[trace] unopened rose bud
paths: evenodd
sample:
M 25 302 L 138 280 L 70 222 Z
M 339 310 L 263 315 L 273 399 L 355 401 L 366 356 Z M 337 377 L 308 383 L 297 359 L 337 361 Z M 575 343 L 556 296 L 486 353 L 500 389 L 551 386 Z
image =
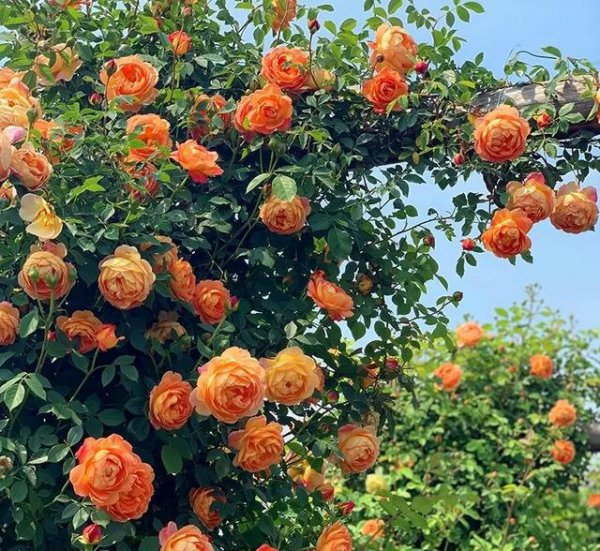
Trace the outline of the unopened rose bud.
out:
M 543 129 L 551 125 L 553 121 L 549 113 L 547 112 L 543 112 L 535 118 L 535 121 L 538 127 L 538 128 Z
M 118 67 L 118 66 L 115 60 L 110 60 L 105 64 L 104 68 L 108 76 L 109 77 L 113 75 L 116 71 Z
M 309 19 L 308 22 L 308 27 L 311 34 L 313 34 L 319 31 L 320 29 L 320 24 L 318 20 L 316 19 Z
M 454 302 L 458 302 L 462 301 L 464 296 L 462 292 L 458 291 L 457 291 L 452 295 L 452 299 Z
M 318 489 L 322 496 L 325 501 L 329 501 L 333 499 L 335 495 L 335 489 L 332 484 L 328 483 L 326 483 L 321 485 Z
M 96 331 L 95 335 L 98 348 L 100 351 L 104 352 L 113 348 L 116 347 L 119 341 L 124 339 L 124 337 L 116 337 L 116 326 L 113 324 L 102 324 Z
M 158 17 L 158 16 L 154 18 L 154 19 L 158 28 L 158 29 L 162 29 L 163 25 L 163 21 L 162 17 Z
M 29 124 L 31 125 L 35 122 L 38 117 L 38 112 L 36 109 L 32 108 L 28 109 L 26 113 Z
M 423 243 L 427 246 L 434 248 L 435 246 L 435 236 L 432 234 L 426 234 L 423 239 Z
M 58 277 L 56 274 L 49 273 L 45 274 L 44 279 L 45 283 L 51 288 L 54 288 L 58 282 Z
M 320 429 L 323 433 L 327 434 L 329 433 L 331 429 L 331 425 L 327 423 L 323 423 L 320 425 Z
M 339 393 L 336 391 L 331 391 L 327 393 L 327 398 L 328 402 L 332 403 L 336 403 L 339 399 Z
M 0 477 L 4 477 L 7 473 L 11 471 L 13 467 L 13 462 L 11 458 L 7 456 L 0 456 Z
M 361 295 L 366 296 L 371 292 L 373 285 L 373 281 L 368 275 L 364 274 L 359 274 L 357 281 L 357 286 L 358 290 Z
M 351 514 L 351 513 L 355 507 L 355 503 L 352 501 L 347 501 L 339 504 L 338 507 L 340 511 L 343 516 L 347 516 Z
M 229 311 L 232 312 L 238 311 L 237 310 L 239 306 L 239 299 L 237 296 L 233 296 L 230 298 L 229 305 Z
M 421 75 L 425 75 L 428 71 L 428 64 L 425 60 L 420 60 L 415 63 L 414 68 L 417 73 Z
M 81 538 L 81 542 L 86 545 L 96 545 L 101 541 L 102 537 L 102 531 L 100 526 L 96 524 L 92 524 L 85 527 L 82 532 Z
M 97 92 L 92 92 L 94 93 L 90 94 L 89 99 L 90 104 L 96 106 L 102 104 L 103 100 L 103 95 Z
M 462 249 L 465 251 L 473 251 L 475 248 L 476 244 L 474 240 L 470 238 L 466 238 L 461 241 Z
M 185 6 L 182 10 L 182 14 L 184 17 L 188 17 L 192 15 L 193 14 L 193 10 L 192 7 L 188 6 Z
M 461 166 L 465 161 L 465 157 L 463 153 L 458 153 L 453 157 L 452 161 L 455 166 Z
M 398 359 L 393 357 L 389 357 L 385 359 L 384 366 L 386 370 L 393 372 L 397 371 L 399 364 Z
M 47 336 L 47 340 L 50 341 L 56 341 L 57 337 L 56 332 L 54 331 L 49 331 Z
M 514 365 L 512 365 L 507 368 L 508 372 L 512 374 L 517 372 L 517 367 Z
M 75 281 L 77 277 L 77 273 L 76 269 L 72 266 L 69 266 L 68 273 L 68 278 L 70 282 L 71 282 Z
M 35 284 L 39 282 L 39 278 L 40 278 L 38 270 L 35 268 L 31 268 L 33 269 L 29 270 L 28 275 L 29 279 Z

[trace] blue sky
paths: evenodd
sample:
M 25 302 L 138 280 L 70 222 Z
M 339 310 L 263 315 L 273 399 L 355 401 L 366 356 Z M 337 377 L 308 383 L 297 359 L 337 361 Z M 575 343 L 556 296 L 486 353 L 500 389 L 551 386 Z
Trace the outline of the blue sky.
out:
M 538 282 L 542 287 L 542 296 L 552 306 L 558 308 L 566 315 L 574 315 L 582 327 L 600 327 L 600 320 L 597 314 L 600 310 L 600 230 L 576 236 L 557 231 L 546 221 L 534 227 L 531 233 L 534 262 L 531 266 L 519 260 L 516 267 L 488 253 L 478 255 L 478 267 L 470 268 L 461 280 L 454 272 L 455 261 L 460 253 L 460 242 L 448 243 L 443 236 L 438 236 L 438 242 L 434 255 L 444 275 L 449 277 L 451 289 L 463 290 L 464 298 L 460 308 L 449 311 L 453 323 L 457 323 L 467 314 L 482 322 L 490 321 L 495 307 L 510 304 L 523 298 L 526 285 Z M 484 14 L 474 16 L 470 24 L 460 25 L 461 35 L 467 39 L 458 59 L 471 59 L 480 52 L 484 53 L 486 66 L 501 76 L 505 62 L 513 52 L 523 49 L 535 52 L 548 45 L 557 46 L 566 56 L 585 57 L 600 67 L 600 52 L 597 41 L 597 29 L 600 18 L 600 0 L 579 0 L 566 3 L 562 0 L 480 0 L 486 10 Z M 451 198 L 457 192 L 482 190 L 485 186 L 477 177 L 460 184 L 448 192 L 443 192 L 433 185 L 416 186 L 412 196 L 413 202 L 423 214 L 430 206 L 444 212 L 451 209 Z M 360 21 L 365 19 L 362 0 L 329 0 L 337 10 L 328 17 L 337 21 L 352 17 Z M 428 7 L 433 13 L 447 2 L 439 0 L 416 1 L 418 7 Z M 600 188 L 600 175 L 595 175 L 584 183 Z M 408 28 L 418 40 L 425 40 L 426 36 Z M 315 6 L 322 2 L 307 0 L 304 5 Z M 432 300 L 439 295 L 439 289 L 431 289 Z

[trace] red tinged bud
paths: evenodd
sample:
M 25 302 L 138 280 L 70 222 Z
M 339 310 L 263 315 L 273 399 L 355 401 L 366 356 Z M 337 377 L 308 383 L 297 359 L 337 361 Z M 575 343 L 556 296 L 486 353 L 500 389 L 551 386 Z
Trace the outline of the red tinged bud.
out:
M 461 166 L 465 161 L 465 157 L 463 153 L 458 153 L 453 157 L 452 161 L 455 166 Z
M 470 238 L 466 238 L 461 241 L 462 249 L 465 251 L 473 251 L 475 248 L 476 244 L 474 240 Z
M 96 545 L 101 541 L 102 537 L 102 531 L 100 526 L 96 524 L 92 524 L 85 527 L 82 532 L 81 539 L 82 543 L 86 545 Z
M 423 243 L 427 246 L 434 248 L 435 246 L 435 238 L 433 234 L 426 234 L 423 239 Z
M 421 75 L 425 75 L 427 73 L 428 69 L 428 64 L 425 60 L 420 60 L 415 63 L 414 68 L 417 73 Z
M 347 516 L 352 512 L 356 504 L 352 501 L 348 501 L 339 504 L 338 507 L 342 514 L 342 515 Z
M 551 125 L 553 121 L 549 113 L 545 112 L 543 112 L 535 118 L 535 121 L 538 127 L 538 128 L 543 129 Z
M 386 370 L 391 371 L 395 371 L 399 368 L 399 363 L 397 359 L 392 357 L 387 357 L 384 364 Z
M 118 66 L 115 60 L 109 60 L 105 65 L 105 70 L 108 76 L 109 77 L 113 75 L 116 71 L 118 67 Z
M 309 19 L 308 22 L 308 27 L 311 34 L 313 34 L 319 31 L 320 29 L 320 24 L 318 20 L 316 19 Z
M 331 391 L 327 393 L 327 398 L 328 402 L 332 403 L 336 403 L 339 399 L 339 393 L 336 391 Z
M 92 92 L 94 93 L 90 94 L 89 99 L 90 104 L 96 106 L 102 104 L 104 98 L 103 95 L 97 92 Z
M 456 291 L 452 296 L 453 301 L 458 302 L 462 301 L 464 297 L 463 293 L 459 291 Z

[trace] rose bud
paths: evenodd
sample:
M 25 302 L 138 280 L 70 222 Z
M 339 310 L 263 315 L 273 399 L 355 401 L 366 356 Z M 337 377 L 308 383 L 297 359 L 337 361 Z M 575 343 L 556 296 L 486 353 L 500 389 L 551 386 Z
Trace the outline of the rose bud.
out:
M 96 545 L 101 541 L 102 537 L 102 531 L 100 526 L 96 524 L 90 524 L 83 529 L 81 537 L 81 542 L 87 545 Z
M 462 301 L 464 296 L 462 292 L 458 291 L 457 291 L 452 295 L 452 299 L 454 302 L 458 302 Z
M 118 67 L 118 66 L 115 60 L 109 60 L 105 65 L 105 70 L 107 74 L 109 77 L 113 75 L 116 71 Z
M 124 339 L 124 337 L 117 337 L 115 331 L 116 333 L 116 326 L 112 324 L 102 324 L 96 331 L 95 335 L 97 343 L 98 349 L 103 352 L 116 347 L 119 341 Z
M 453 157 L 452 161 L 455 166 L 460 166 L 465 162 L 465 158 L 464 154 L 459 152 Z
M 420 60 L 415 63 L 414 68 L 417 73 L 421 75 L 425 75 L 427 73 L 428 69 L 428 64 L 425 60 Z
M 193 14 L 193 10 L 191 6 L 185 6 L 182 10 L 182 15 L 185 17 L 191 16 Z
M 462 249 L 465 251 L 473 251 L 476 245 L 475 241 L 470 238 L 466 238 L 461 241 Z
M 427 246 L 434 248 L 435 246 L 435 238 L 433 234 L 426 234 L 423 239 L 423 243 Z
M 89 97 L 89 103 L 92 105 L 98 105 L 102 104 L 103 100 L 103 95 L 97 92 L 93 92 Z
M 311 34 L 313 34 L 319 31 L 320 29 L 320 24 L 318 20 L 316 19 L 309 19 L 308 22 L 308 27 Z
M 351 513 L 355 506 L 355 503 L 352 501 L 346 501 L 348 502 L 343 502 L 338 505 L 338 507 L 340 510 L 343 516 L 347 516 Z
M 11 471 L 13 467 L 13 462 L 11 458 L 7 456 L 0 456 L 0 477 L 2 477 L 7 473 Z
M 327 398 L 328 402 L 332 403 L 336 403 L 339 399 L 339 393 L 336 391 L 331 391 L 327 393 Z
M 389 357 L 385 359 L 384 366 L 387 371 L 394 372 L 398 369 L 399 363 L 397 359 L 393 357 Z
M 549 113 L 545 112 L 543 112 L 535 118 L 535 121 L 538 127 L 538 128 L 543 129 L 551 125 L 553 121 Z
M 357 281 L 357 286 L 358 290 L 361 295 L 366 296 L 371 292 L 373 285 L 373 281 L 368 275 L 364 274 L 359 274 Z

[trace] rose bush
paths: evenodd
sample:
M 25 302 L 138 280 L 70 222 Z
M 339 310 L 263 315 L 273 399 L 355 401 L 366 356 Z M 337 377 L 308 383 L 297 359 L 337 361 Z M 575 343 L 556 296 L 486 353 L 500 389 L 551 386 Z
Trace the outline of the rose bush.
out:
M 366 23 L 326 21 L 329 5 L 308 9 L 292 0 L 238 2 L 194 0 L 16 0 L 0 5 L 0 232 L 0 492 L 0 546 L 9 550 L 101 547 L 119 550 L 242 549 L 352 549 L 352 534 L 341 518 L 349 506 L 339 508 L 330 470 L 353 480 L 379 462 L 382 430 L 397 417 L 381 381 L 411 389 L 415 383 L 407 367 L 413 356 L 439 339 L 450 343 L 444 309 L 460 303 L 461 292 L 425 299 L 430 282 L 446 282 L 434 258 L 435 232 L 464 239 L 456 270 L 461 274 L 485 248 L 512 261 L 535 247 L 533 224 L 548 218 L 557 229 L 574 234 L 593 229 L 599 215 L 595 190 L 582 182 L 600 162 L 585 126 L 571 128 L 586 118 L 569 103 L 557 110 L 553 100 L 521 110 L 505 105 L 486 113 L 474 107 L 478 93 L 504 84 L 481 65 L 482 56 L 459 65 L 453 60 L 462 43 L 454 24 L 484 10 L 478 2 L 455 1 L 435 15 L 408 2 L 400 19 L 401 2 L 364 1 Z M 409 200 L 410 189 L 431 177 L 443 189 L 474 173 L 484 175 L 481 193 L 456 193 L 451 214 L 419 213 Z M 525 74 L 553 89 L 564 79 L 594 71 L 589 62 L 564 58 L 552 48 L 553 72 L 512 59 L 506 75 Z M 465 369 L 452 360 L 439 375 L 447 401 L 462 387 Z M 346 335 L 366 340 L 360 348 L 346 346 Z M 419 28 L 428 39 L 418 45 L 409 28 Z M 576 421 L 563 406 L 559 424 Z M 479 344 L 470 331 L 463 352 Z M 372 522 L 366 532 L 378 537 L 380 524 Z M 594 97 L 594 80 L 589 78 L 587 96 Z M 551 120 L 535 124 L 543 111 Z

